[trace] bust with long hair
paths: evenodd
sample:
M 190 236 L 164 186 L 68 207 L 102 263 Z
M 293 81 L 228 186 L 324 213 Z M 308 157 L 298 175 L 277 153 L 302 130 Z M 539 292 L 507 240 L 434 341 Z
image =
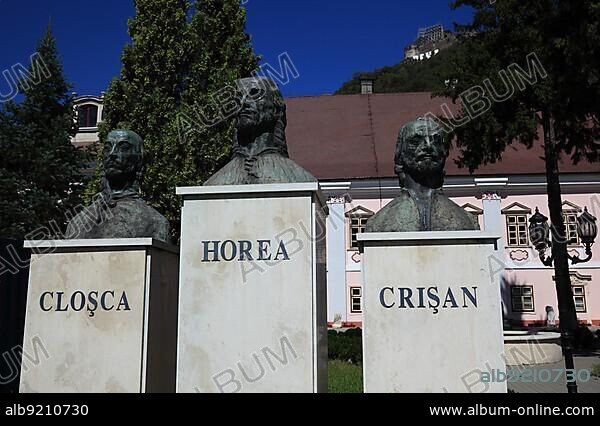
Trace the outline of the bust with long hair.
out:
M 206 186 L 227 185 L 262 184 L 316 182 L 316 178 L 289 159 L 285 133 L 287 123 L 286 106 L 282 95 L 273 81 L 264 77 L 253 77 L 242 79 L 237 82 L 240 107 L 236 117 L 236 130 L 233 145 L 233 158 L 229 163 L 206 182 Z

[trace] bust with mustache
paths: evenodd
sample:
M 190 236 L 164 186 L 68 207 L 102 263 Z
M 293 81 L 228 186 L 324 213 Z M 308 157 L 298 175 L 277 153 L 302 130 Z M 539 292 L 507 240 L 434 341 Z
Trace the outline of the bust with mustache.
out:
M 420 118 L 415 121 L 407 123 L 400 131 L 396 147 L 395 162 L 395 169 L 400 181 L 401 195 L 385 207 L 368 221 L 366 232 L 406 232 L 429 231 L 455 231 L 480 230 L 476 218 L 448 198 L 442 191 L 444 180 L 444 168 L 449 152 L 449 145 L 441 127 L 430 118 Z
M 283 98 L 275 83 L 270 79 L 263 77 L 253 77 L 242 79 L 237 82 L 240 108 L 236 118 L 236 134 L 233 144 L 233 158 L 228 164 L 209 179 L 204 185 L 209 186 L 259 184 L 272 184 L 317 182 L 317 179 L 289 158 L 285 134 L 287 122 L 286 113 L 286 106 Z
M 115 130 L 109 133 L 104 143 L 104 166 L 103 189 L 101 193 L 96 196 L 93 203 L 74 217 L 68 224 L 66 235 L 66 239 L 112 239 L 135 238 L 153 238 L 160 241 L 170 242 L 170 226 L 168 220 L 147 204 L 140 196 L 140 184 L 143 173 L 143 142 L 140 136 L 130 130 Z

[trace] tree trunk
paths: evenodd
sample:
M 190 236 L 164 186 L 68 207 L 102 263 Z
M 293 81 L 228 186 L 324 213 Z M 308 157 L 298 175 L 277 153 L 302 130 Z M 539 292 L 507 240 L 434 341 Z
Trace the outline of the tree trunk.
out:
M 562 345 L 567 370 L 574 370 L 573 351 L 574 337 L 578 324 L 570 278 L 568 250 L 568 244 L 562 209 L 562 199 L 559 172 L 559 167 L 554 128 L 552 118 L 548 112 L 544 112 L 542 117 L 544 132 L 545 154 L 548 199 L 551 222 L 552 236 L 552 256 L 554 260 L 555 277 L 559 312 Z M 577 393 L 577 385 L 576 380 L 567 381 L 568 393 Z

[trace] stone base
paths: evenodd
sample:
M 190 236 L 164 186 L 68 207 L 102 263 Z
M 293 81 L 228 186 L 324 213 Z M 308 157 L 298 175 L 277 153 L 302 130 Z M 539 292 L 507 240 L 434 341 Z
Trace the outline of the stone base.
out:
M 414 393 L 428 393 L 507 392 L 506 383 L 482 383 L 482 372 L 505 371 L 500 284 L 490 276 L 489 259 L 495 252 L 496 237 L 477 232 L 424 232 L 422 233 L 364 234 L 358 236 L 364 252 L 363 261 L 364 286 L 363 290 L 364 328 L 363 332 L 365 393 L 409 392 Z
M 509 366 L 530 366 L 559 363 L 563 359 L 563 355 L 559 333 L 543 332 L 534 333 L 514 331 L 504 331 L 504 343 L 506 358 L 506 364 Z
M 34 365 L 23 364 L 20 389 L 22 393 L 40 392 L 57 393 L 116 393 L 175 392 L 177 308 L 178 289 L 177 285 L 179 256 L 176 248 L 150 239 L 111 240 L 31 241 L 24 243 L 32 252 L 25 333 L 24 353 L 36 359 Z
M 188 188 L 177 189 L 184 198 L 182 221 L 178 365 L 177 391 L 182 393 L 285 392 L 323 392 L 327 390 L 327 326 L 325 232 L 326 207 L 320 196 L 318 184 L 291 184 Z

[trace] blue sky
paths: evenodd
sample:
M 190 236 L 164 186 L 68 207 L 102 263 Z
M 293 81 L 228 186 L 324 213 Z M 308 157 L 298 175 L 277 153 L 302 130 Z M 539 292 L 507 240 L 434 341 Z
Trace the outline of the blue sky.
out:
M 248 31 L 252 37 L 255 51 L 263 56 L 264 60 L 279 70 L 278 56 L 286 52 L 300 74 L 282 89 L 286 96 L 302 96 L 332 93 L 355 73 L 397 63 L 402 59 L 404 46 L 414 40 L 418 28 L 439 23 L 451 28 L 454 22 L 466 22 L 470 16 L 469 10 L 450 11 L 449 0 L 372 0 L 368 1 L 348 0 L 249 0 L 246 5 L 248 12 Z M 123 46 L 128 42 L 127 20 L 134 15 L 133 1 L 128 0 L 0 0 L 0 14 L 4 17 L 0 32 L 0 71 L 20 62 L 27 65 L 37 42 L 50 20 L 56 36 L 66 75 L 79 94 L 99 94 L 120 71 L 120 57 Z M 9 91 L 5 79 L 0 77 L 0 94 Z

